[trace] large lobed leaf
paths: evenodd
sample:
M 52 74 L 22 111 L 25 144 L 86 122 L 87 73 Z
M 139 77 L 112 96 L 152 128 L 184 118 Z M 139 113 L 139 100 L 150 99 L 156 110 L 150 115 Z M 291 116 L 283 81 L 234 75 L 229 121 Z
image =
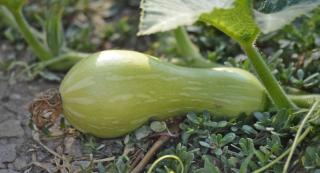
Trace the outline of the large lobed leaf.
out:
M 320 5 L 320 0 L 277 0 L 269 1 L 271 0 L 267 0 L 262 4 L 262 8 L 260 8 L 260 11 L 256 10 L 254 11 L 255 15 L 255 19 L 260 28 L 260 30 L 264 33 L 268 33 L 280 29 L 284 26 L 291 23 L 294 19 L 298 17 L 311 11 Z
M 263 7 L 258 10 L 256 10 L 251 7 L 251 0 L 172 0 L 168 1 L 160 0 L 142 0 L 141 5 L 142 10 L 138 35 L 142 35 L 151 34 L 156 32 L 167 31 L 183 25 L 190 25 L 199 19 L 208 23 L 218 28 L 236 40 L 243 43 L 252 43 L 258 35 L 260 31 L 267 33 L 280 29 L 284 26 L 291 23 L 296 18 L 309 12 L 320 5 L 320 0 L 266 0 L 262 2 Z
M 141 15 L 138 35 L 145 35 L 150 34 L 161 31 L 167 31 L 183 25 L 190 25 L 197 21 L 200 15 L 211 11 L 214 9 L 222 9 L 231 8 L 234 0 L 142 0 L 141 5 L 142 12 Z
M 233 8 L 229 9 L 221 9 L 213 10 L 212 12 L 203 14 L 200 16 L 200 20 L 208 23 L 219 29 L 224 32 L 232 38 L 237 41 L 241 43 L 253 43 L 258 35 L 259 33 L 259 29 L 256 24 L 253 18 L 252 9 L 252 5 L 251 0 L 236 0 Z

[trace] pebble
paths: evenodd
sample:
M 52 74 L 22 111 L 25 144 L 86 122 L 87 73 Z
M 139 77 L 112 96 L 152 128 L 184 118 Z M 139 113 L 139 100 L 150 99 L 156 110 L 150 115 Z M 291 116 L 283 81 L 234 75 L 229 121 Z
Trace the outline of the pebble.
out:
M 0 145 L 0 161 L 1 163 L 6 162 L 13 162 L 15 160 L 16 156 L 16 151 L 15 147 L 17 147 L 13 144 L 8 144 L 4 145 Z
M 12 163 L 8 163 L 7 165 L 7 169 L 14 170 L 14 167 Z
M 90 162 L 88 161 L 74 161 L 72 164 L 71 168 L 71 172 L 80 172 L 81 170 L 81 168 L 87 168 L 90 164 Z
M 7 120 L 1 123 L 0 124 L 0 138 L 3 137 L 18 137 L 23 136 L 24 132 L 24 131 L 20 124 L 20 121 L 11 119 L 9 120 Z
M 17 94 L 12 94 L 10 97 L 11 99 L 16 100 L 21 100 L 22 96 L 21 98 L 21 95 Z
M 2 122 L 8 119 L 13 116 L 15 116 L 13 114 L 7 111 L 3 108 L 0 106 L 0 111 L 1 113 L 0 118 L 0 122 Z
M 28 164 L 25 158 L 22 158 L 20 157 L 16 159 L 13 164 L 15 170 L 19 170 L 19 171 L 25 168 Z
M 79 140 L 77 140 L 73 137 L 66 137 L 64 140 L 64 147 L 65 145 L 64 153 L 70 155 L 74 157 L 81 157 L 82 155 L 81 144 Z

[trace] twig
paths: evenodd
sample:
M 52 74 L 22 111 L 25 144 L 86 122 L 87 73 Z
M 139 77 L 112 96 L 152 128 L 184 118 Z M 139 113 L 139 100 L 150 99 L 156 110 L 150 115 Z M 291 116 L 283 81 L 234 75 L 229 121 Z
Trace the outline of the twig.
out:
M 148 163 L 149 161 L 154 155 L 160 147 L 170 139 L 170 137 L 168 136 L 161 136 L 153 145 L 146 154 L 145 156 L 140 162 L 131 172 L 132 173 L 140 173 Z
M 173 133 L 172 134 L 169 130 L 166 132 L 161 132 L 152 134 L 147 137 L 152 138 L 154 138 L 160 136 L 166 136 L 175 138 L 179 136 L 179 134 Z
M 134 159 L 130 164 L 132 168 L 133 166 L 133 168 L 137 166 L 139 164 L 139 160 L 140 162 L 144 157 L 144 153 L 142 149 L 139 149 L 136 153 L 135 151 L 134 157 L 133 155 Z
M 116 158 L 114 156 L 110 157 L 101 159 L 97 159 L 93 160 L 93 163 L 106 162 L 112 161 Z
M 62 156 L 61 156 L 57 153 L 49 148 L 41 142 L 36 140 L 35 140 L 38 144 L 42 146 L 43 148 L 53 155 L 63 160 L 66 159 Z
M 290 151 L 289 155 L 287 159 L 284 167 L 282 173 L 286 173 L 289 167 L 290 162 L 296 148 L 298 144 L 298 140 L 300 135 L 301 135 L 303 128 L 307 121 L 314 111 L 317 106 L 318 106 L 319 102 L 320 101 L 316 101 L 311 108 L 308 113 L 304 118 L 301 123 L 296 134 L 296 136 L 293 143 L 291 148 Z
M 142 172 L 142 171 L 151 159 L 155 154 L 160 147 L 170 139 L 170 136 L 164 135 L 166 136 L 160 136 L 159 138 L 153 145 L 149 150 L 144 157 L 140 162 L 131 172 L 132 173 L 138 173 Z M 178 127 L 176 124 L 174 127 L 173 125 L 173 130 L 171 131 L 177 132 L 179 128 Z
M 45 165 L 39 162 L 35 161 L 36 162 L 33 162 L 30 164 L 41 168 L 45 170 L 49 173 L 53 172 L 51 171 L 50 170 L 46 165 Z

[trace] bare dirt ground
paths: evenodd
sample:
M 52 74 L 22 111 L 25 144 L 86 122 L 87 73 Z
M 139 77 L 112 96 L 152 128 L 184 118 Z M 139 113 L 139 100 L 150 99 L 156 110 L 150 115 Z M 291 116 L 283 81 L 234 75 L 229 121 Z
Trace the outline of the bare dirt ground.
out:
M 87 167 L 90 161 L 82 161 L 88 158 L 81 159 L 82 155 L 80 140 L 76 135 L 69 137 L 64 136 L 53 138 L 48 138 L 44 137 L 43 133 L 37 133 L 30 124 L 31 115 L 28 111 L 28 107 L 33 100 L 43 92 L 51 88 L 58 88 L 59 84 L 58 82 L 50 82 L 40 78 L 28 82 L 20 79 L 16 78 L 17 72 L 21 71 L 21 67 L 17 67 L 17 69 L 12 71 L 6 72 L 0 70 L 0 173 L 31 173 L 54 172 L 58 172 L 58 171 L 67 173 L 79 170 L 80 166 Z M 22 60 L 26 62 L 32 60 L 30 51 L 26 50 L 15 52 L 10 45 L 5 43 L 1 45 L 0 52 L 0 57 L 3 62 L 14 60 L 22 53 L 26 57 Z M 67 163 L 58 157 L 69 155 L 71 159 L 77 157 L 79 160 L 69 159 Z M 63 144 L 69 143 L 67 147 Z
M 27 110 L 28 105 L 34 98 L 38 93 L 43 91 L 49 88 L 57 87 L 57 84 L 49 83 L 42 80 L 38 80 L 30 82 L 23 82 L 11 83 L 7 80 L 3 79 L 4 80 L 0 80 L 0 173 L 29 172 L 28 169 L 32 172 L 34 172 L 30 170 L 30 165 L 32 158 L 33 153 L 38 149 L 32 139 L 31 128 L 28 126 L 30 118 L 30 115 Z M 0 72 L 1 78 L 4 78 L 4 74 Z

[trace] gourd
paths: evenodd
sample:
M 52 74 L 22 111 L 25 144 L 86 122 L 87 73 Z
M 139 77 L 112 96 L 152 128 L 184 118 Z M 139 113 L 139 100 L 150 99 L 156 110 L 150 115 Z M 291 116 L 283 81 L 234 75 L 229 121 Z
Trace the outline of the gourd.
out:
M 240 69 L 224 67 L 209 69 L 202 69 L 182 67 L 163 62 L 156 58 L 148 55 L 132 51 L 114 50 L 109 50 L 97 53 L 77 63 L 67 74 L 63 80 L 60 89 L 64 115 L 69 122 L 78 129 L 83 132 L 92 134 L 96 136 L 109 138 L 116 137 L 129 133 L 150 119 L 163 120 L 173 116 L 182 115 L 190 111 L 198 112 L 206 110 L 212 112 L 214 116 L 220 116 L 234 117 L 242 113 L 248 114 L 254 111 L 261 111 L 266 107 L 268 100 L 266 92 L 264 88 L 254 76 L 248 72 Z

